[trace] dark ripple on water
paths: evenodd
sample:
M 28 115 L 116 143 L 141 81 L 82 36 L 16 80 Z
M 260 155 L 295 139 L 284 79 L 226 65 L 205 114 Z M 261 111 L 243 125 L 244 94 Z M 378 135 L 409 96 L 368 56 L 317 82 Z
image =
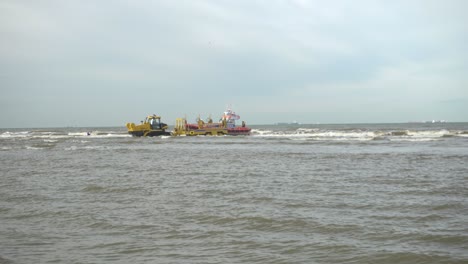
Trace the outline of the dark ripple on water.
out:
M 251 137 L 129 138 L 120 132 L 101 130 L 92 138 L 79 131 L 44 131 L 2 135 L 0 202 L 0 263 L 241 263 L 466 263 L 468 259 L 467 201 L 468 159 L 468 142 L 459 136 L 447 136 L 444 130 L 414 132 L 414 129 L 377 127 L 340 129 L 335 126 L 324 130 L 318 128 L 292 129 L 267 133 L 268 127 L 264 127 Z M 375 141 L 369 131 L 374 131 L 385 139 Z M 437 141 L 424 139 L 437 136 Z

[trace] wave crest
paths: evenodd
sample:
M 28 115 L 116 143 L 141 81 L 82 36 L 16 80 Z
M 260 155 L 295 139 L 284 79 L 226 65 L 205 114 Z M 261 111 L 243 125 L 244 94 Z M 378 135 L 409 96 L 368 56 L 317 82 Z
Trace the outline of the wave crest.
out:
M 402 141 L 425 141 L 440 140 L 444 138 L 457 137 L 468 137 L 468 134 L 463 133 L 463 131 L 450 131 L 445 129 L 439 130 L 383 130 L 341 129 L 332 130 L 315 128 L 299 128 L 295 130 L 277 130 L 279 131 L 256 129 L 252 130 L 252 135 L 258 137 L 285 138 L 295 140 L 313 140 L 336 141 L 364 141 L 379 140 Z

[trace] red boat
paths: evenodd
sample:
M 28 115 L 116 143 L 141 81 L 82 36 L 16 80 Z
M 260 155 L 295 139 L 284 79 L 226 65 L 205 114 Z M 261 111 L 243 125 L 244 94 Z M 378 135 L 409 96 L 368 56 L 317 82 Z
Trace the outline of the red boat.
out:
M 198 117 L 198 124 L 186 124 L 186 128 L 189 130 L 200 130 L 207 129 L 222 128 L 225 132 L 227 129 L 227 135 L 250 135 L 251 128 L 247 127 L 243 120 L 241 126 L 236 126 L 236 120 L 240 120 L 240 116 L 238 115 L 229 108 L 223 113 L 220 119 L 219 123 L 214 123 L 210 117 L 206 123 Z
M 232 128 L 228 128 L 228 135 L 250 135 L 251 128 L 247 127 L 236 127 Z

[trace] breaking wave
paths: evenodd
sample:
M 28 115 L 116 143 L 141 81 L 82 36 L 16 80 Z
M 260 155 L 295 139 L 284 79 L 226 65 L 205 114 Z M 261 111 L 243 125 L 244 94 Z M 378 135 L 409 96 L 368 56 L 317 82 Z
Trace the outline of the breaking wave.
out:
M 84 131 L 76 132 L 54 131 L 23 131 L 13 132 L 7 131 L 0 134 L 0 138 L 7 139 L 44 139 L 45 142 L 53 142 L 59 139 L 80 138 L 115 138 L 130 137 L 132 136 L 124 132 L 112 131 L 104 131 L 106 132 L 94 131 L 90 132 Z
M 439 130 L 428 130 L 424 131 L 410 130 L 363 130 L 357 129 L 347 130 L 343 129 L 335 130 L 329 130 L 314 128 L 297 128 L 299 129 L 289 131 L 285 130 L 280 130 L 276 131 L 272 130 L 252 129 L 252 134 L 254 137 L 275 138 L 285 138 L 293 140 L 307 140 L 340 141 L 365 141 L 378 140 L 401 141 L 429 141 L 440 140 L 444 138 L 457 137 L 468 137 L 468 133 L 465 131 L 450 131 L 445 129 Z
M 464 128 L 460 129 L 456 127 L 436 129 L 434 128 L 417 128 L 409 126 L 399 125 L 392 127 L 384 127 L 376 125 L 352 127 L 340 126 L 316 127 L 288 127 L 260 126 L 251 130 L 251 138 L 261 139 L 307 141 L 351 142 L 363 142 L 370 141 L 380 142 L 389 141 L 402 142 L 409 141 L 418 142 L 448 140 L 454 138 L 464 139 L 468 137 L 468 131 Z M 127 138 L 131 137 L 124 128 L 113 128 L 109 129 L 103 128 L 97 129 L 77 128 L 64 128 L 60 129 L 41 130 L 27 129 L 23 131 L 15 130 L 5 131 L 0 131 L 0 140 L 4 141 L 19 142 L 32 140 L 35 143 L 29 145 L 36 148 L 39 140 L 41 144 L 47 143 L 39 148 L 47 148 L 49 144 L 59 144 L 65 141 L 76 140 L 82 143 L 88 143 L 100 139 Z M 172 136 L 164 136 L 159 139 L 168 139 Z

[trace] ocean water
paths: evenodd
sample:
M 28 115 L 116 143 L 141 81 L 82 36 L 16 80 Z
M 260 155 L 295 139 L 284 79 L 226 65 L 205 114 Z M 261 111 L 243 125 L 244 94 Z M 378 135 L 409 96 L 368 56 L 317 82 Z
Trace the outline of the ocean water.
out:
M 124 127 L 110 128 L 0 129 L 0 263 L 347 263 L 468 263 L 468 123 L 442 123 L 438 124 L 398 124 L 253 126 L 252 136 L 218 136 L 134 138 L 127 135 Z

